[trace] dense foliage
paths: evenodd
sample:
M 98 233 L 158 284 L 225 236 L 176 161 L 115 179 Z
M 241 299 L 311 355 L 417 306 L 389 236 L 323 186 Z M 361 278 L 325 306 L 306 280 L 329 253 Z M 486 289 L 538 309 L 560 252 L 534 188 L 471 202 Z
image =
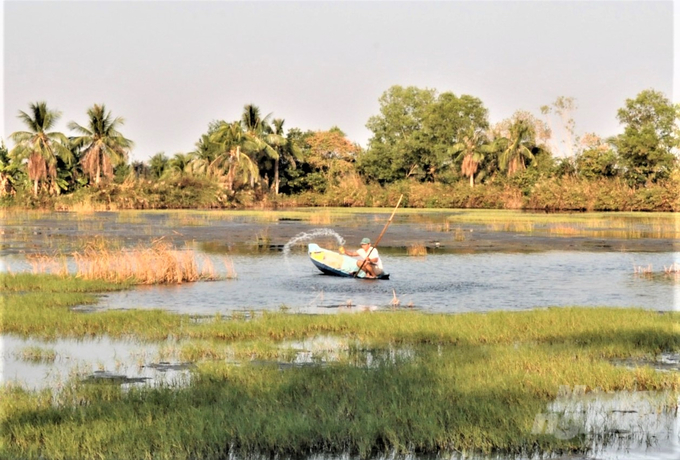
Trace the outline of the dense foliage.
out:
M 649 88 L 626 102 L 617 115 L 624 133 L 605 140 L 593 132 L 577 137 L 572 113 L 576 108 L 573 98 L 560 97 L 552 104 L 541 108 L 545 121 L 523 110 L 492 126 L 482 100 L 473 96 L 413 87 L 392 86 L 380 98 L 380 114 L 370 117 L 366 126 L 374 133 L 365 149 L 350 141 L 338 126 L 325 131 L 303 131 L 294 127 L 286 129 L 284 119 L 262 114 L 258 106 L 248 103 L 238 121 L 213 120 L 191 150 L 168 157 L 161 151 L 145 162 L 127 162 L 134 144 L 121 133 L 123 118 L 114 116 L 100 103 L 87 110 L 87 125 L 69 122 L 73 137 L 52 130 L 61 113 L 40 102 L 30 104 L 30 111 L 18 113 L 27 130 L 10 134 L 14 147 L 0 146 L 0 201 L 3 205 L 71 209 L 80 206 L 112 208 L 168 208 L 321 205 L 359 206 L 376 204 L 397 191 L 411 195 L 408 205 L 590 210 L 679 210 L 680 173 L 678 159 L 680 109 L 659 92 Z M 553 126 L 551 118 L 557 116 L 560 126 Z

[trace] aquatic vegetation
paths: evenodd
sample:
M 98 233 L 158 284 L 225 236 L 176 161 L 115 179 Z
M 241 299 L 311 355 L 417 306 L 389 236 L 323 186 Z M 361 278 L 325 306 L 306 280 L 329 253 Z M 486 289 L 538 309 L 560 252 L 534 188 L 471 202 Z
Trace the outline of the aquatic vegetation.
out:
M 4 293 L 17 292 L 23 293 L 39 291 L 43 293 L 67 293 L 104 292 L 125 290 L 131 287 L 130 283 L 123 282 L 113 283 L 101 280 L 88 280 L 72 276 L 58 276 L 47 274 L 21 273 L 0 273 L 0 292 Z
M 52 349 L 35 346 L 30 346 L 22 349 L 17 353 L 18 358 L 25 361 L 36 362 L 51 362 L 55 360 L 57 356 L 56 351 Z
M 410 256 L 422 257 L 427 255 L 427 249 L 425 245 L 418 243 L 416 243 L 409 246 L 408 246 L 407 250 L 407 254 Z
M 624 238 L 628 239 L 643 238 L 672 239 L 680 237 L 680 216 L 674 213 L 663 213 L 645 214 L 625 212 L 611 213 L 538 213 L 504 210 L 472 210 L 468 211 L 458 211 L 448 216 L 447 221 L 483 225 L 490 230 L 495 231 L 526 233 L 545 233 L 551 236 L 586 236 L 596 238 Z
M 125 389 L 116 384 L 92 385 L 75 376 L 60 387 L 33 393 L 10 385 L 0 388 L 0 458 L 226 458 L 230 454 L 299 455 L 320 452 L 357 454 L 365 458 L 382 453 L 430 453 L 459 451 L 515 453 L 581 451 L 589 447 L 582 436 L 565 439 L 532 431 L 537 414 L 545 412 L 564 386 L 583 387 L 585 391 L 680 391 L 680 373 L 658 371 L 648 365 L 629 367 L 616 365 L 613 360 L 647 360 L 667 351 L 680 352 L 680 314 L 630 309 L 598 308 L 551 308 L 522 312 L 446 315 L 418 313 L 394 305 L 393 311 L 347 315 L 297 315 L 270 313 L 205 318 L 201 321 L 157 311 L 96 311 L 85 314 L 72 311 L 70 306 L 94 300 L 95 281 L 27 274 L 0 276 L 4 287 L 2 332 L 47 337 L 120 336 L 156 341 L 170 336 L 177 342 L 161 354 L 195 362 L 189 385 L 149 387 L 139 383 Z
M 34 274 L 52 274 L 62 276 L 69 274 L 68 259 L 72 258 L 75 265 L 74 273 L 76 277 L 88 280 L 102 280 L 114 283 L 141 284 L 172 284 L 219 279 L 212 260 L 208 257 L 197 255 L 193 250 L 187 249 L 180 250 L 162 239 L 155 240 L 149 245 L 140 245 L 135 248 L 121 248 L 100 238 L 94 238 L 80 250 L 69 254 L 59 253 L 55 255 L 43 254 L 29 254 L 26 258 Z M 236 276 L 233 264 L 229 259 L 223 258 L 228 278 Z
M 191 250 L 179 251 L 164 241 L 157 240 L 149 247 L 140 247 L 136 249 L 111 252 L 101 248 L 89 248 L 81 253 L 75 253 L 74 257 L 77 268 L 77 276 L 87 279 L 102 279 L 115 282 L 132 280 L 136 283 L 147 284 L 194 282 L 200 280 L 212 280 L 216 279 L 214 268 L 209 259 L 203 257 L 202 266 L 198 263 L 196 254 Z

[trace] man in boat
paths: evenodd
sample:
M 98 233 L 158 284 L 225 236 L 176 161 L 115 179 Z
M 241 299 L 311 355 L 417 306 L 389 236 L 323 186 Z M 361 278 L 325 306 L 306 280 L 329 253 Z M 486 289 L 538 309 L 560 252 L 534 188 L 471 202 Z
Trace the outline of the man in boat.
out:
M 357 267 L 361 268 L 366 273 L 368 278 L 376 278 L 384 273 L 383 269 L 383 265 L 377 249 L 371 246 L 371 242 L 369 238 L 363 238 L 361 241 L 361 247 L 356 251 L 347 250 L 343 247 L 340 247 L 340 253 L 359 258 L 357 262 Z

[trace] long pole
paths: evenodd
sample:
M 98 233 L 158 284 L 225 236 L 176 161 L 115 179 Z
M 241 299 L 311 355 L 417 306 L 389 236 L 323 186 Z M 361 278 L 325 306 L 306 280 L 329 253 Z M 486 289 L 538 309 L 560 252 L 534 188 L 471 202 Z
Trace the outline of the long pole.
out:
M 371 248 L 367 254 L 366 257 L 359 268 L 359 271 L 355 272 L 354 277 L 357 277 L 358 273 L 362 270 L 364 266 L 369 259 L 370 255 L 377 246 L 388 227 L 391 223 L 394 216 L 400 204 L 403 197 L 403 193 L 399 199 L 397 204 L 379 236 L 376 240 L 374 244 L 371 245 Z

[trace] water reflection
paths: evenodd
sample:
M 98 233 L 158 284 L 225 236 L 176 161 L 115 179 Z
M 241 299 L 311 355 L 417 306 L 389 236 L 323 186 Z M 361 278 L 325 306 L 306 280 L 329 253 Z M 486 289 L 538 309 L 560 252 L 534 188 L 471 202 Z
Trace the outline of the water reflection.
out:
M 177 357 L 163 352 L 168 349 L 167 344 L 145 343 L 134 341 L 113 340 L 107 337 L 80 340 L 66 339 L 47 341 L 10 335 L 0 335 L 0 383 L 8 383 L 20 385 L 26 389 L 37 390 L 48 388 L 59 388 L 71 378 L 90 380 L 90 382 L 103 381 L 115 382 L 124 385 L 143 383 L 150 385 L 184 385 L 188 383 L 190 375 L 188 366 L 181 364 Z M 49 352 L 53 359 L 33 359 L 27 350 Z

